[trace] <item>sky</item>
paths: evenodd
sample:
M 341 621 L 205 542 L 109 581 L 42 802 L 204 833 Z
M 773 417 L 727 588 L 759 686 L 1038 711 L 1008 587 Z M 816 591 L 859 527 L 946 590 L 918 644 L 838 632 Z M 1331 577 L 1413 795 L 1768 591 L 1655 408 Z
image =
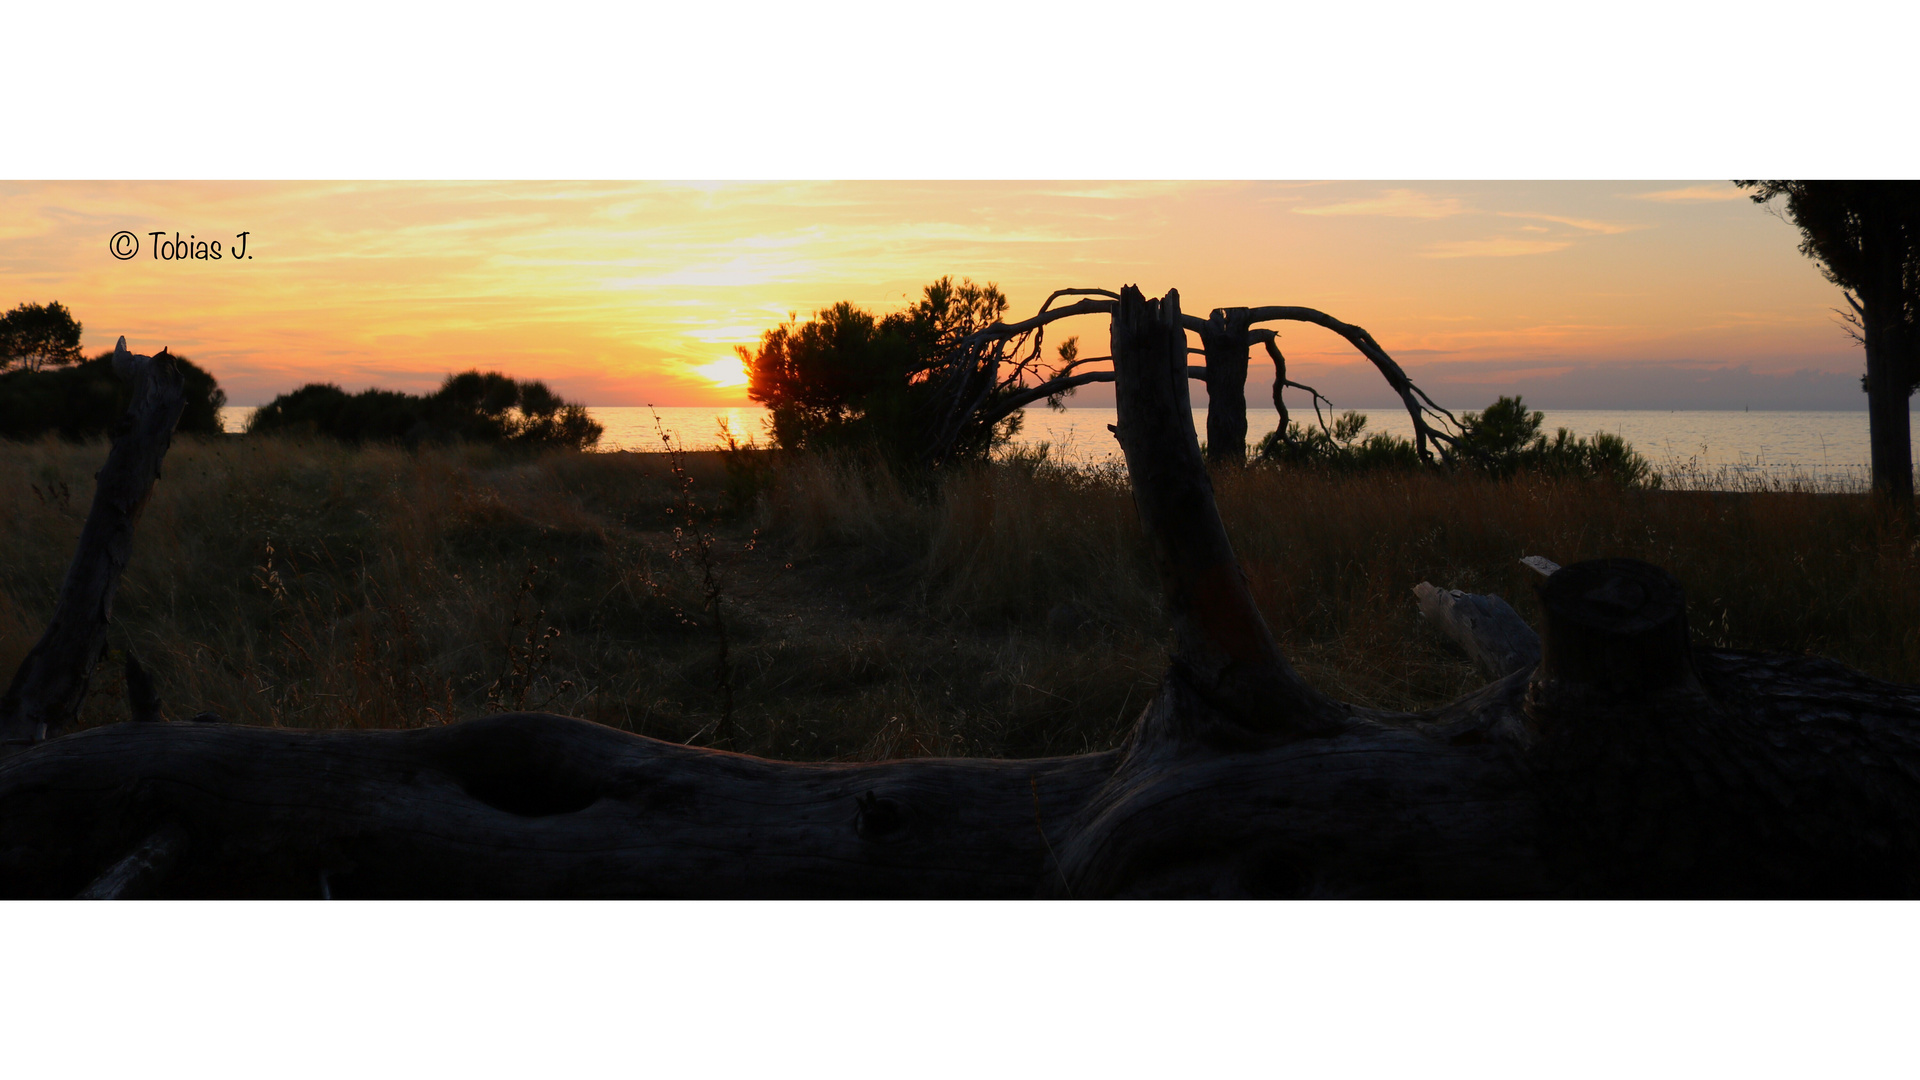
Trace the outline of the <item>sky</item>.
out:
M 1189 313 L 1228 305 L 1305 304 L 1364 327 L 1444 406 L 1473 409 L 1512 392 L 1543 408 L 1860 408 L 1862 356 L 1835 315 L 1843 297 L 1798 250 L 1796 230 L 1723 180 L 1406 182 L 1374 181 L 358 182 L 352 181 L 0 181 L 0 306 L 60 300 L 84 323 L 87 351 L 106 349 L 123 333 L 137 352 L 169 347 L 215 373 L 234 404 L 259 404 L 310 381 L 422 391 L 469 367 L 546 380 L 562 396 L 591 405 L 742 405 L 747 399 L 735 350 L 786 318 L 845 300 L 880 313 L 902 306 L 942 274 L 996 283 L 1010 296 L 1009 318 L 1025 317 L 1055 288 L 1138 284 L 1152 296 L 1177 287 Z M 1291 374 L 1346 408 L 1393 403 L 1376 374 L 1338 336 L 1308 325 L 1280 326 Z M 222 245 L 222 260 L 156 259 L 154 232 Z M 1105 323 L 1090 317 L 1059 326 L 1104 354 Z M 1257 358 L 1250 371 L 1249 401 L 1267 401 L 1272 368 Z M 121 229 L 135 235 L 137 254 L 116 260 L 108 242 Z M 1110 404 L 1110 388 L 1090 387 L 1070 403 Z M 247 258 L 230 258 L 243 231 Z

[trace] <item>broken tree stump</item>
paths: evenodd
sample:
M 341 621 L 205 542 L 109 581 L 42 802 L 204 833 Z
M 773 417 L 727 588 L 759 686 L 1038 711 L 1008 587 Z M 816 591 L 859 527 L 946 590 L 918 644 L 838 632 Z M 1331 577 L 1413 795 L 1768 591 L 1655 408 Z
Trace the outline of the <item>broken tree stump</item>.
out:
M 0 753 L 39 743 L 72 722 L 104 647 L 115 591 L 131 555 L 133 533 L 184 407 L 184 377 L 167 349 L 152 357 L 129 353 L 124 336 L 117 343 L 112 365 L 117 375 L 133 383 L 132 403 L 115 426 L 107 463 L 96 476 L 96 493 L 46 631 L 16 672 L 0 703 Z

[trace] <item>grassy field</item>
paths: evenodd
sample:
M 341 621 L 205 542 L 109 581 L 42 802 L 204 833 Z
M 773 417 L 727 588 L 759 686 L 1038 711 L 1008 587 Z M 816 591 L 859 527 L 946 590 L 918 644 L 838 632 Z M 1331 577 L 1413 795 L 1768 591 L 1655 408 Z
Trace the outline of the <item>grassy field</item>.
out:
M 1164 620 L 1123 475 L 1014 459 L 912 485 L 867 462 L 736 458 L 690 453 L 679 472 L 666 454 L 554 454 L 530 459 L 470 448 L 417 452 L 254 437 L 177 438 L 146 514 L 116 603 L 110 650 L 82 712 L 89 726 L 125 718 L 119 654 L 130 647 L 155 674 L 170 719 L 210 710 L 230 721 L 303 727 L 408 727 L 520 707 L 564 712 L 655 737 L 806 760 L 1069 753 L 1114 746 L 1154 688 L 1165 662 Z M 1393 709 L 1438 705 L 1480 683 L 1470 666 L 1419 619 L 1410 588 L 1419 581 L 1504 595 L 1532 622 L 1538 611 L 1521 555 L 1639 557 L 1671 569 L 1687 588 L 1695 640 L 1714 645 L 1822 653 L 1886 679 L 1920 682 L 1920 562 L 1911 530 L 1880 523 L 1863 496 L 1788 492 L 1629 491 L 1601 484 L 1431 476 L 1343 476 L 1255 469 L 1216 478 L 1222 513 L 1268 619 L 1305 677 L 1339 697 Z M 0 666 L 9 676 L 43 628 L 90 500 L 105 444 L 0 443 Z

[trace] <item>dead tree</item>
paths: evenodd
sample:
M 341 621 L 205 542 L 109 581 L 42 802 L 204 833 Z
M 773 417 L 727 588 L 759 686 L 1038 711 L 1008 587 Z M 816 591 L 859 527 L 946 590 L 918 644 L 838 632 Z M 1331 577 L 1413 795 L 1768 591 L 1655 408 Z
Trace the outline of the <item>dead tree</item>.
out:
M 1315 690 L 1290 667 L 1253 601 L 1217 511 L 1189 411 L 1184 325 L 1176 293 L 1151 301 L 1129 287 L 1113 302 L 1112 337 L 1121 444 L 1174 629 L 1174 660 L 1123 746 L 1107 753 L 1037 760 L 923 759 L 859 765 L 786 763 L 665 743 L 562 717 L 518 712 L 423 730 L 304 732 L 203 723 L 127 723 L 51 738 L 0 762 L 0 893 L 10 896 L 978 897 L 1251 896 L 1258 897 L 1911 896 L 1920 891 L 1920 688 L 1883 683 L 1824 660 L 1697 649 L 1690 643 L 1681 586 L 1658 568 L 1621 559 L 1575 564 L 1544 580 L 1541 661 L 1430 713 L 1391 713 L 1343 703 Z
M 112 361 L 115 372 L 133 385 L 132 405 L 115 426 L 107 463 L 96 477 L 96 493 L 46 632 L 21 664 L 0 703 L 0 740 L 7 746 L 31 745 L 72 721 L 104 648 L 115 590 L 130 556 L 134 529 L 160 471 L 161 463 L 184 407 L 184 377 L 167 349 L 153 357 L 131 354 L 121 336 Z
M 1047 325 L 1077 315 L 1114 313 L 1118 295 L 1105 289 L 1075 288 L 1053 292 L 1033 317 L 1012 324 L 998 323 L 969 335 L 921 374 L 932 387 L 926 457 L 935 463 L 950 454 L 967 424 L 991 426 L 1036 401 L 1056 402 L 1082 385 L 1116 381 L 1113 370 L 1077 370 L 1089 364 L 1111 361 L 1111 356 L 1074 357 L 1050 364 L 1043 349 Z M 1277 369 L 1271 395 L 1280 417 L 1280 437 L 1287 438 L 1288 416 L 1282 390 L 1294 388 L 1309 392 L 1317 417 L 1326 398 L 1312 387 L 1289 379 L 1275 329 L 1255 325 L 1262 322 L 1299 321 L 1321 326 L 1342 336 L 1375 366 L 1402 401 L 1412 421 L 1416 451 L 1422 461 L 1449 458 L 1460 433 L 1457 419 L 1416 385 L 1366 330 L 1311 308 L 1295 306 L 1216 309 L 1205 319 L 1183 314 L 1181 326 L 1200 337 L 1202 348 L 1182 347 L 1185 352 L 1202 355 L 1207 363 L 1188 367 L 1188 374 L 1208 386 L 1207 457 L 1212 464 L 1244 464 L 1247 428 L 1245 387 L 1250 348 L 1262 344 Z M 1086 298 L 1055 308 L 1054 301 L 1075 296 Z

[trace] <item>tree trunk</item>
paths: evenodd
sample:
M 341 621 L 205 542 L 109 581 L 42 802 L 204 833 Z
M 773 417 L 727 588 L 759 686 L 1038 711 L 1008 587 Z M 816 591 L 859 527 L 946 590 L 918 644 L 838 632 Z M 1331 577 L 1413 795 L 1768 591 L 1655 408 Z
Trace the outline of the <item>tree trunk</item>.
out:
M 1920 689 L 1878 682 L 1821 659 L 1695 650 L 1688 639 L 1680 584 L 1647 564 L 1610 559 L 1564 567 L 1543 584 L 1542 660 L 1440 709 L 1411 715 L 1334 702 L 1299 679 L 1254 604 L 1214 504 L 1191 419 L 1177 294 L 1152 302 L 1130 287 L 1116 301 L 1112 332 L 1121 443 L 1174 628 L 1174 657 L 1161 686 L 1118 751 L 1024 762 L 940 759 L 861 765 L 790 764 L 664 743 L 561 717 L 516 713 L 416 731 L 314 733 L 195 723 L 128 723 L 58 738 L 0 762 L 0 893 L 9 896 L 637 896 L 746 897 L 983 896 L 1522 897 L 1565 896 L 1911 896 L 1920 891 Z
M 1214 465 L 1244 465 L 1246 458 L 1247 418 L 1245 385 L 1248 371 L 1250 346 L 1248 308 L 1229 308 L 1213 310 L 1201 335 L 1206 361 L 1206 383 L 1209 400 L 1207 418 L 1208 463 Z
M 1865 297 L 1860 310 L 1866 365 L 1864 384 L 1868 399 L 1871 475 L 1874 492 L 1899 506 L 1911 506 L 1914 495 L 1910 419 L 1909 345 L 1900 319 L 1888 316 L 1889 303 L 1884 297 Z
M 18 669 L 0 704 L 0 744 L 10 747 L 30 746 L 71 723 L 85 694 L 94 666 L 104 649 L 114 594 L 131 554 L 133 531 L 157 478 L 174 429 L 184 409 L 184 378 L 167 350 L 154 357 L 130 354 L 121 336 L 112 362 L 117 374 L 133 383 L 132 403 L 116 425 L 107 463 L 97 475 L 95 496 L 46 631 Z

